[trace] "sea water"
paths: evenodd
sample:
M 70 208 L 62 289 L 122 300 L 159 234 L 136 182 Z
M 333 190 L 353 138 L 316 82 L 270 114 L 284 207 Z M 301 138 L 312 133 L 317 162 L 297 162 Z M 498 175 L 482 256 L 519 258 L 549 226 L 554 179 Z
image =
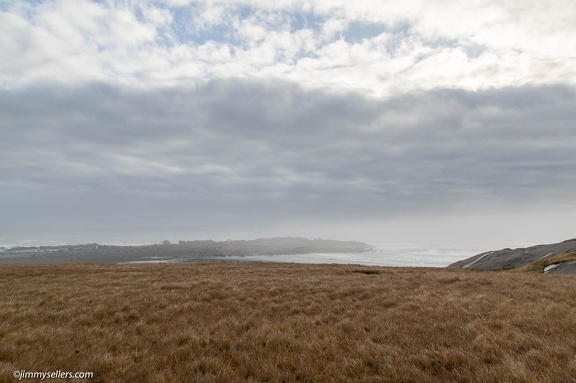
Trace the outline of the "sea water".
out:
M 281 262 L 311 264 L 350 264 L 403 267 L 445 267 L 452 263 L 459 261 L 480 253 L 487 250 L 483 248 L 458 245 L 450 246 L 437 246 L 419 243 L 406 245 L 376 245 L 372 251 L 360 253 L 318 253 L 283 255 L 260 255 L 236 257 L 226 257 L 227 260 L 267 262 Z
M 230 256 L 222 259 L 229 261 L 277 262 L 292 263 L 315 264 L 351 264 L 381 266 L 410 267 L 445 267 L 452 263 L 465 259 L 480 253 L 505 247 L 500 244 L 493 243 L 482 246 L 473 246 L 462 244 L 441 245 L 421 242 L 404 244 L 372 244 L 373 250 L 361 253 L 321 253 L 278 255 Z M 0 253 L 4 252 L 2 246 L 9 248 L 15 246 L 62 245 L 63 243 L 52 241 L 27 240 L 9 241 L 4 238 L 0 238 Z M 156 260 L 152 259 L 144 260 L 149 263 L 158 262 L 178 262 L 182 259 L 168 259 L 164 258 Z

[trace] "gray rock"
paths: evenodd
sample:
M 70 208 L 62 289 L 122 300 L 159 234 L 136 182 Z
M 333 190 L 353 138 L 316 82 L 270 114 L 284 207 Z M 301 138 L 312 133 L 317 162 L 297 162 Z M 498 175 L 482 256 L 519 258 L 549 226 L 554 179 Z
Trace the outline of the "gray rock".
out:
M 547 272 L 547 274 L 576 274 L 576 261 L 569 261 L 571 262 L 566 262 L 557 264 L 557 266 Z
M 490 270 L 514 269 L 538 260 L 573 251 L 576 251 L 576 238 L 554 244 L 538 245 L 532 247 L 512 249 L 508 248 L 500 250 L 482 253 L 466 259 L 453 263 L 448 267 L 460 267 L 475 270 L 489 271 Z M 569 266 L 574 262 L 566 262 L 566 265 L 562 264 L 549 273 L 576 273 L 575 266 Z

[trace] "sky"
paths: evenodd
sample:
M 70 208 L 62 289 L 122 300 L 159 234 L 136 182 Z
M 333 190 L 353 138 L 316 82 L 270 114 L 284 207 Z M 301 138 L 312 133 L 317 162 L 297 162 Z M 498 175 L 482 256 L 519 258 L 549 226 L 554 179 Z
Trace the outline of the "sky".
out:
M 570 0 L 534 1 L 526 0 L 465 2 L 446 0 L 415 1 L 183 0 L 64 0 L 42 1 L 0 0 L 0 245 L 96 242 L 105 243 L 153 243 L 165 239 L 247 239 L 276 236 L 361 240 L 371 243 L 431 242 L 441 245 L 464 243 L 492 249 L 495 244 L 524 245 L 553 242 L 576 237 L 576 44 L 576 2 Z

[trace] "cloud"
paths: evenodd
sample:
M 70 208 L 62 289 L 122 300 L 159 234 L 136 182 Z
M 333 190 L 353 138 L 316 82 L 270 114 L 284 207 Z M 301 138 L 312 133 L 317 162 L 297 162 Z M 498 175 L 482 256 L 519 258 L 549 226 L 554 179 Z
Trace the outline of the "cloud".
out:
M 472 4 L 449 1 L 327 1 L 185 0 L 133 2 L 121 1 L 56 0 L 31 2 L 4 1 L 0 5 L 0 210 L 9 218 L 1 227 L 93 227 L 143 228 L 267 226 L 271 222 L 374 220 L 478 211 L 496 211 L 534 206 L 559 210 L 573 208 L 575 156 L 574 147 L 576 52 L 568 43 L 576 32 L 576 6 L 573 1 L 554 0 L 544 6 L 537 2 L 484 0 Z
M 149 91 L 99 84 L 70 87 L 41 87 L 18 91 L 3 91 L 0 96 L 0 109 L 2 114 L 0 164 L 1 201 L 22 212 L 40 206 L 58 211 L 57 218 L 85 223 L 87 214 L 97 223 L 106 219 L 136 223 L 144 216 L 154 216 L 161 220 L 190 224 L 194 220 L 215 225 L 224 217 L 234 223 L 249 215 L 253 221 L 330 218 L 334 219 L 400 216 L 424 212 L 474 211 L 487 207 L 571 204 L 576 189 L 573 122 L 576 118 L 576 89 L 559 86 L 511 88 L 478 92 L 458 90 L 439 90 L 380 100 L 356 92 L 340 93 L 312 90 L 287 81 L 214 80 L 191 88 L 157 88 Z
M 574 49 L 564 43 L 575 33 L 574 6 L 570 1 L 556 1 L 542 9 L 540 5 L 521 2 L 498 3 L 483 1 L 472 5 L 446 2 L 393 2 L 355 1 L 312 2 L 292 1 L 265 2 L 243 1 L 115 2 L 61 1 L 21 5 L 14 3 L 5 6 L 0 16 L 1 51 L 0 84 L 4 87 L 20 87 L 46 80 L 72 84 L 80 81 L 101 81 L 151 87 L 195 82 L 201 79 L 234 78 L 274 78 L 295 81 L 310 87 L 358 90 L 386 97 L 415 90 L 430 90 L 440 86 L 473 90 L 500 87 L 560 83 L 573 84 L 575 79 Z

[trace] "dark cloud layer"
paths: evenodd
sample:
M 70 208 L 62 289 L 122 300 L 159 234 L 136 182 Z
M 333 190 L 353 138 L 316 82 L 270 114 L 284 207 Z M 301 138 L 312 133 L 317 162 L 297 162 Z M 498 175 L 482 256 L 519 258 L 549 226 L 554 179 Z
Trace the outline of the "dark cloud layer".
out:
M 16 227 L 79 227 L 88 229 L 106 227 L 170 228 L 229 227 L 244 222 L 255 227 L 274 220 L 311 219 L 346 219 L 472 209 L 517 204 L 570 204 L 576 192 L 576 129 L 576 89 L 562 86 L 508 88 L 478 92 L 444 89 L 380 100 L 353 93 L 308 90 L 286 81 L 217 80 L 186 88 L 135 89 L 103 84 L 87 84 L 75 87 L 44 85 L 25 90 L 0 90 L 0 207 L 3 217 L 0 228 L 6 230 Z

